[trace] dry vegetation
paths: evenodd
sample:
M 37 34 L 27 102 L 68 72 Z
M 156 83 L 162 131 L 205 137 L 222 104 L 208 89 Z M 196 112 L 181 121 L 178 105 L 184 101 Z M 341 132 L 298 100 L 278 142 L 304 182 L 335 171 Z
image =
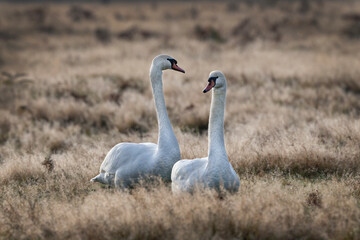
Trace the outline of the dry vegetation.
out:
M 297 1 L 293 2 L 272 1 L 253 4 L 248 1 L 240 3 L 174 3 L 91 5 L 22 5 L 0 4 L 0 239 L 219 239 L 227 238 L 250 239 L 360 239 L 360 2 Z M 151 59 L 159 53 L 166 53 L 176 58 L 181 66 L 187 71 L 185 75 L 168 71 L 164 73 L 164 90 L 169 114 L 181 147 L 183 158 L 201 157 L 207 154 L 207 124 L 211 95 L 202 94 L 209 72 L 215 69 L 223 70 L 228 79 L 228 90 L 225 126 L 227 153 L 242 182 L 238 194 L 219 197 L 210 192 L 173 196 L 167 183 L 144 184 L 126 193 L 89 183 L 89 179 L 95 175 L 107 151 L 118 142 L 157 141 L 157 123 L 148 76 Z

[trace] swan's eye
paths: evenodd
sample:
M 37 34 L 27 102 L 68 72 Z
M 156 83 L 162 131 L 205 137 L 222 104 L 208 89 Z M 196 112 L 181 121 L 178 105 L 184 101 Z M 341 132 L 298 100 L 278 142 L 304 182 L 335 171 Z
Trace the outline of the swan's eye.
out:
M 216 78 L 217 80 L 218 76 L 214 77 L 210 77 L 208 80 L 208 82 L 213 81 L 216 83 Z
M 174 59 L 169 58 L 166 60 L 170 61 L 171 65 L 176 64 L 177 64 L 177 61 Z

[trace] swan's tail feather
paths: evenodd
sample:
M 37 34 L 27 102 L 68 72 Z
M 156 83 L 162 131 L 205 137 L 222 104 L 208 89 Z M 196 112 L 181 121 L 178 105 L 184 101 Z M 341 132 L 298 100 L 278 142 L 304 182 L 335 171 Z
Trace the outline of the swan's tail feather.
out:
M 92 182 L 96 182 L 105 183 L 105 182 L 102 176 L 100 175 L 102 174 L 100 174 L 96 176 L 90 180 Z

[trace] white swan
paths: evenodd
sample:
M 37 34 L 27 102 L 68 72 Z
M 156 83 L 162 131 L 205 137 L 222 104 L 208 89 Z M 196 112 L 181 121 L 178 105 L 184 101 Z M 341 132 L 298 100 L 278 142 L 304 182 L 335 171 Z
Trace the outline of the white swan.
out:
M 171 176 L 173 193 L 186 192 L 191 192 L 199 188 L 211 188 L 221 192 L 222 188 L 231 192 L 237 192 L 240 184 L 239 178 L 228 160 L 224 142 L 224 118 L 226 91 L 226 80 L 224 75 L 219 71 L 214 71 L 210 73 L 207 87 L 202 91 L 205 93 L 214 88 L 212 95 L 208 135 L 209 135 L 208 148 L 208 157 L 189 160 L 179 160 L 173 167 Z
M 92 181 L 124 188 L 129 187 L 143 177 L 150 176 L 160 176 L 166 181 L 170 180 L 172 165 L 181 158 L 179 146 L 171 125 L 167 112 L 163 93 L 162 80 L 162 70 L 171 69 L 185 73 L 184 70 L 177 66 L 177 61 L 173 58 L 167 55 L 159 55 L 153 59 L 150 69 L 150 77 L 156 108 L 159 133 L 158 140 L 158 144 L 150 143 L 121 143 L 116 145 L 109 151 L 100 167 L 100 174 L 90 180 Z

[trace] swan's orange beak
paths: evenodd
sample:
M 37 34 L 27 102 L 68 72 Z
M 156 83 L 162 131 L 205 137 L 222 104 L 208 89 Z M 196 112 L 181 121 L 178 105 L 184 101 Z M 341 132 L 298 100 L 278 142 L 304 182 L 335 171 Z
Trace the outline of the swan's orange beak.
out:
M 203 91 L 203 93 L 205 93 L 211 90 L 215 85 L 215 81 L 212 79 L 210 79 L 208 84 Z
M 176 71 L 178 71 L 184 73 L 185 73 L 185 70 L 184 70 L 177 65 L 178 64 L 173 63 L 172 65 L 172 69 Z

